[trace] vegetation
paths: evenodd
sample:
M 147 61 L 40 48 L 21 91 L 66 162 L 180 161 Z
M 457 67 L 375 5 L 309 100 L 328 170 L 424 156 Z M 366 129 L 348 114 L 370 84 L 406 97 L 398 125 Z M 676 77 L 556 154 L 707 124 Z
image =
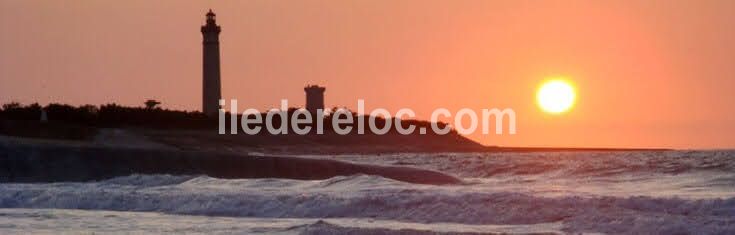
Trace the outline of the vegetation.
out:
M 219 125 L 217 118 L 210 118 L 200 112 L 189 112 L 156 108 L 158 101 L 146 101 L 147 107 L 129 107 L 118 105 L 113 103 L 100 106 L 89 105 L 75 106 L 53 103 L 43 107 L 37 103 L 26 105 L 15 103 L 4 104 L 0 113 L 0 120 L 7 121 L 38 121 L 43 108 L 46 112 L 50 123 L 62 123 L 86 126 L 98 128 L 129 127 L 137 127 L 161 129 L 169 129 L 173 128 L 184 129 L 196 129 L 215 128 Z M 401 124 L 405 127 L 412 125 L 417 128 L 424 127 L 430 130 L 431 124 L 425 121 L 411 120 L 401 120 Z M 334 115 L 327 114 L 324 118 L 324 128 L 325 132 L 333 131 L 331 123 Z M 340 124 L 342 127 L 353 126 L 353 132 L 356 132 L 356 124 L 359 114 L 349 111 L 353 117 L 353 123 Z M 286 113 L 285 122 L 290 124 L 289 120 L 298 109 L 290 108 Z M 282 118 L 274 117 L 272 122 L 274 127 L 281 127 Z M 378 117 L 375 124 L 379 127 L 383 127 L 388 120 Z M 225 124 L 229 133 L 231 123 L 230 114 L 226 114 Z M 301 128 L 311 124 L 313 133 L 317 121 L 313 118 L 311 123 L 300 124 Z M 263 124 L 249 124 L 253 128 L 259 126 L 263 128 L 262 132 L 266 132 Z M 242 116 L 238 114 L 238 121 L 235 125 L 239 127 Z M 266 119 L 266 113 L 260 113 L 261 121 Z M 396 127 L 392 126 L 389 133 L 396 132 Z M 442 128 L 447 124 L 439 123 L 438 127 Z M 287 132 L 293 133 L 290 125 Z M 369 128 L 365 122 L 365 129 Z M 366 122 L 369 117 L 364 117 Z
M 128 107 L 112 104 L 97 106 L 90 105 L 74 106 L 62 104 L 50 104 L 44 107 L 37 104 L 23 105 L 16 103 L 4 104 L 0 112 L 0 135 L 71 140 L 92 140 L 96 138 L 106 138 L 105 135 L 97 135 L 101 128 L 117 128 L 132 129 L 157 142 L 187 150 L 220 150 L 223 146 L 234 149 L 245 147 L 282 151 L 283 147 L 298 146 L 299 151 L 324 152 L 373 152 L 418 151 L 481 151 L 482 146 L 452 131 L 447 135 L 439 135 L 431 131 L 432 123 L 418 120 L 401 120 L 400 124 L 405 128 L 412 126 L 416 129 L 409 135 L 398 134 L 394 120 L 375 117 L 375 125 L 380 128 L 391 122 L 387 133 L 380 135 L 375 134 L 369 130 L 368 117 L 363 115 L 365 134 L 358 134 L 357 122 L 360 116 L 356 113 L 343 109 L 348 115 L 352 115 L 352 122 L 341 124 L 342 129 L 350 125 L 353 129 L 346 135 L 337 134 L 332 125 L 335 116 L 329 112 L 323 117 L 323 135 L 317 135 L 317 122 L 315 117 L 310 123 L 300 122 L 301 129 L 310 125 L 311 129 L 306 136 L 296 135 L 293 127 L 289 124 L 284 128 L 288 134 L 271 134 L 262 122 L 266 120 L 267 113 L 249 114 L 248 119 L 260 115 L 261 124 L 249 124 L 250 128 L 261 127 L 258 135 L 247 135 L 241 128 L 242 116 L 238 115 L 235 124 L 240 135 L 230 135 L 231 116 L 226 112 L 224 120 L 226 135 L 218 135 L 219 117 L 209 117 L 200 112 L 189 112 L 147 107 Z M 287 124 L 291 123 L 290 119 L 299 109 L 291 108 L 284 112 L 284 120 L 278 113 L 273 117 L 271 123 L 274 128 L 281 130 L 282 121 Z M 41 121 L 41 111 L 46 111 L 47 122 Z M 447 124 L 437 123 L 438 128 L 445 128 Z M 343 113 L 340 118 L 343 122 L 346 118 Z M 425 129 L 426 133 L 422 135 L 420 129 Z
M 92 105 L 73 106 L 65 104 L 59 104 L 53 103 L 43 107 L 36 103 L 25 106 L 17 103 L 10 103 L 3 105 L 3 110 L 0 110 L 0 120 L 31 121 L 38 121 L 40 117 L 42 108 L 46 111 L 48 118 L 50 122 L 59 122 L 97 127 L 111 127 L 134 126 L 157 128 L 203 128 L 209 126 L 213 126 L 211 120 L 199 112 L 191 112 L 168 110 L 157 108 L 131 107 L 127 107 L 114 104 L 108 104 L 97 107 Z

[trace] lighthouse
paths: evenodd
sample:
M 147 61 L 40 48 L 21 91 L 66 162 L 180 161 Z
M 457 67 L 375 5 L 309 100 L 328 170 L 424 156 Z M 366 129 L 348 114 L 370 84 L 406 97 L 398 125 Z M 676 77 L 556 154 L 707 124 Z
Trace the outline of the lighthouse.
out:
M 219 34 L 221 31 L 221 27 L 216 24 L 216 14 L 210 9 L 206 16 L 206 21 L 205 25 L 201 26 L 201 31 L 203 38 L 203 79 L 202 108 L 202 112 L 208 116 L 213 117 L 217 115 L 219 110 L 219 101 L 221 97 L 220 60 L 219 43 Z

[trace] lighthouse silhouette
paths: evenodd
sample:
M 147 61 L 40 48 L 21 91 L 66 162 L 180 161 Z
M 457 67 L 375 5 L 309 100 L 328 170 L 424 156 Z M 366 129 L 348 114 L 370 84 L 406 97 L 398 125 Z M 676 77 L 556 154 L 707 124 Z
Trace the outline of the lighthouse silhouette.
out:
M 219 34 L 221 31 L 221 27 L 216 24 L 216 14 L 210 9 L 206 16 L 206 24 L 200 27 L 203 38 L 203 77 L 202 112 L 209 116 L 217 116 L 219 109 L 219 101 L 221 97 L 220 60 L 219 45 Z

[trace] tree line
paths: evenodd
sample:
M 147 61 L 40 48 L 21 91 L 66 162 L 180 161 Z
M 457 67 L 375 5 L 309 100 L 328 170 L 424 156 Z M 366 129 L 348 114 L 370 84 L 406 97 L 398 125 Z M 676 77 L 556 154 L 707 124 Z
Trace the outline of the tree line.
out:
M 136 127 L 162 129 L 206 129 L 217 130 L 219 123 L 218 117 L 209 117 L 199 111 L 186 111 L 163 109 L 155 106 L 159 103 L 148 100 L 145 107 L 132 107 L 124 106 L 113 103 L 99 106 L 91 105 L 85 105 L 75 106 L 66 104 L 52 103 L 45 106 L 35 103 L 24 105 L 16 102 L 3 104 L 0 110 L 0 120 L 39 121 L 44 110 L 49 123 L 63 123 L 98 128 Z M 431 128 L 431 123 L 427 121 L 415 120 L 400 120 L 403 126 L 413 125 L 417 128 Z M 324 132 L 333 132 L 332 119 L 336 116 L 327 112 L 323 119 Z M 290 107 L 285 114 L 285 123 L 288 127 L 289 133 L 293 133 L 290 124 L 290 120 L 299 109 Z M 351 113 L 353 122 L 341 124 L 340 126 L 352 126 L 355 131 L 359 114 L 344 108 L 343 110 Z M 395 120 L 376 117 L 375 124 L 380 127 Z M 231 126 L 230 112 L 225 113 L 224 124 L 228 134 Z M 283 120 L 279 117 L 275 117 L 271 123 L 276 127 L 280 127 Z M 312 123 L 299 124 L 302 126 L 311 125 L 315 130 L 316 118 L 312 118 Z M 238 114 L 236 123 L 239 127 L 242 116 Z M 396 133 L 396 128 L 394 124 L 390 129 L 389 133 Z M 267 113 L 249 115 L 261 115 L 261 120 L 265 120 Z M 264 124 L 250 124 L 251 127 L 260 126 L 265 128 Z M 443 128 L 448 124 L 438 123 L 439 128 Z M 366 122 L 369 117 L 363 117 Z M 268 133 L 264 131 L 260 133 Z
M 166 128 L 203 128 L 214 126 L 209 118 L 200 112 L 181 111 L 147 107 L 129 107 L 120 105 L 113 103 L 99 106 L 89 105 L 74 106 L 66 104 L 51 103 L 44 107 L 36 103 L 25 105 L 15 102 L 2 105 L 0 112 L 0 119 L 9 120 L 39 121 L 44 110 L 49 122 L 59 122 L 84 125 L 98 127 L 113 127 L 132 126 Z

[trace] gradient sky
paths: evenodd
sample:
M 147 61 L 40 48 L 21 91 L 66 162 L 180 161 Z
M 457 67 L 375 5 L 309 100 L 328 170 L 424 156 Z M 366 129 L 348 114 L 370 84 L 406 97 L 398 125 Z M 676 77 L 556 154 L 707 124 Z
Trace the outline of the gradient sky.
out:
M 304 103 L 303 85 L 314 83 L 326 86 L 326 106 L 356 107 L 356 99 L 365 99 L 368 108 L 381 107 L 394 111 L 404 107 L 414 109 L 420 118 L 427 118 L 435 108 L 461 109 L 513 108 L 518 116 L 518 134 L 501 136 L 474 134 L 471 138 L 488 145 L 536 146 L 721 148 L 735 147 L 735 1 L 656 0 L 652 1 L 475 1 L 380 0 L 280 1 L 265 0 L 243 1 L 159 1 L 137 0 L 115 1 L 68 1 L 0 0 L 0 102 L 93 104 L 116 103 L 139 106 L 148 98 L 160 100 L 165 108 L 195 110 L 201 106 L 201 37 L 199 29 L 207 9 L 212 8 L 218 15 L 218 22 L 222 27 L 221 42 L 223 97 L 239 99 L 241 108 L 252 107 L 264 110 L 278 105 L 281 98 L 289 99 L 294 107 Z M 535 90 L 544 77 L 565 75 L 576 84 L 579 93 L 577 105 L 568 113 L 561 115 L 544 114 L 534 103 Z

